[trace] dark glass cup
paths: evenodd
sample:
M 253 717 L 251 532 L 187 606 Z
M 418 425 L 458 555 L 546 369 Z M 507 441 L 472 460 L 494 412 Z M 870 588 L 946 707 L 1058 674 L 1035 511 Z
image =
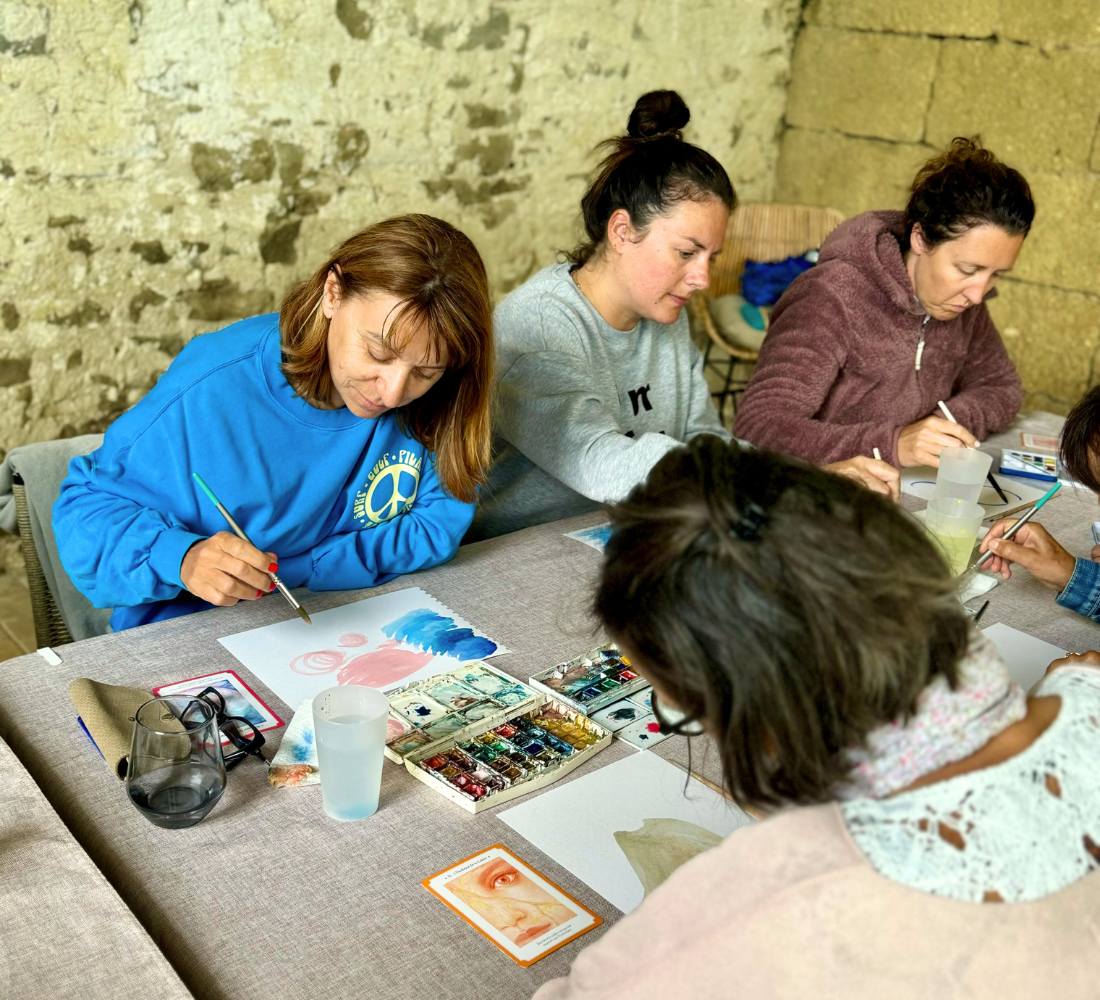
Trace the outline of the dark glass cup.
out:
M 130 799 L 139 812 L 156 825 L 167 828 L 185 828 L 197 824 L 213 809 L 224 791 L 226 778 L 217 714 L 211 705 L 190 695 L 172 695 L 153 699 L 143 704 L 136 712 L 126 784 Z

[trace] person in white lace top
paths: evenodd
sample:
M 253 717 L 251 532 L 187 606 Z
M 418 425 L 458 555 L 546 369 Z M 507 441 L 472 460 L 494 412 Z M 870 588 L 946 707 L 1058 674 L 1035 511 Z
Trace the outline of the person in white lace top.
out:
M 730 983 L 744 996 L 1095 996 L 1093 969 L 1100 929 L 1100 785 L 1093 774 L 1100 746 L 1100 652 L 1076 653 L 1056 662 L 1032 692 L 1024 693 L 959 604 L 947 565 L 914 517 L 856 484 L 792 460 L 703 436 L 661 459 L 644 484 L 611 510 L 613 528 L 594 602 L 596 615 L 654 688 L 654 707 L 664 727 L 687 734 L 705 731 L 716 742 L 727 790 L 735 803 L 769 815 L 678 869 L 645 903 L 577 957 L 569 976 L 544 985 L 537 1000 L 728 995 Z

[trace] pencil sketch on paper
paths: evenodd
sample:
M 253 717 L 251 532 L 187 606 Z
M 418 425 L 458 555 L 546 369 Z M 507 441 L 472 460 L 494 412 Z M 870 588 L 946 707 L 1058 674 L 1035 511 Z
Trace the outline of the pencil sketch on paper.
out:
M 335 684 L 360 684 L 384 690 L 457 667 L 462 662 L 484 659 L 504 651 L 502 647 L 419 588 L 408 588 L 313 614 L 313 626 L 294 619 L 232 635 L 218 641 L 288 705 L 296 705 Z

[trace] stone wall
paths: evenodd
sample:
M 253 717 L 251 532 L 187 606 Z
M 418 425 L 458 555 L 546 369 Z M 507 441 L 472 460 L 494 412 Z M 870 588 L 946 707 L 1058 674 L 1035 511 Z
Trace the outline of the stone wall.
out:
M 771 197 L 799 0 L 720 0 L 686 3 L 489 0 L 160 0 L 35 2 L 6 0 L 0 5 L 0 95 L 5 129 L 0 156 L 0 454 L 18 443 L 99 430 L 142 395 L 190 336 L 276 305 L 289 285 L 314 267 L 330 246 L 369 221 L 408 210 L 435 213 L 465 228 L 483 252 L 498 295 L 576 241 L 579 202 L 594 143 L 623 128 L 636 95 L 659 86 L 678 88 L 697 115 L 688 135 L 723 161 L 746 199 Z
M 776 189 L 776 199 L 834 206 L 849 215 L 871 208 L 903 207 L 916 167 L 955 136 L 978 134 L 995 153 L 1025 173 L 1035 193 L 1038 217 L 1012 275 L 1005 278 L 991 310 L 1024 381 L 1028 405 L 1064 412 L 1100 375 L 1100 243 L 1094 232 L 1100 199 L 1100 145 L 1096 81 L 1100 74 L 1100 9 L 1093 0 L 1069 0 L 1051 5 L 1023 0 L 809 0 L 796 43 Z

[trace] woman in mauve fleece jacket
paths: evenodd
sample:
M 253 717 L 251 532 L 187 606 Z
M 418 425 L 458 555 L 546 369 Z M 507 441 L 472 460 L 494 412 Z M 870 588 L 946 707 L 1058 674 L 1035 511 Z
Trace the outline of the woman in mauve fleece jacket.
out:
M 818 264 L 797 278 L 775 307 L 759 362 L 738 409 L 735 434 L 751 443 L 821 463 L 879 449 L 886 460 L 898 466 L 935 465 L 944 446 L 971 445 L 1011 423 L 1022 400 L 1020 380 L 985 306 L 998 276 L 1011 269 L 1035 214 L 1027 180 L 972 140 L 958 138 L 947 152 L 929 161 L 916 176 L 905 212 L 867 212 L 842 223 L 824 242 Z M 941 417 L 937 402 L 944 401 L 958 424 Z

